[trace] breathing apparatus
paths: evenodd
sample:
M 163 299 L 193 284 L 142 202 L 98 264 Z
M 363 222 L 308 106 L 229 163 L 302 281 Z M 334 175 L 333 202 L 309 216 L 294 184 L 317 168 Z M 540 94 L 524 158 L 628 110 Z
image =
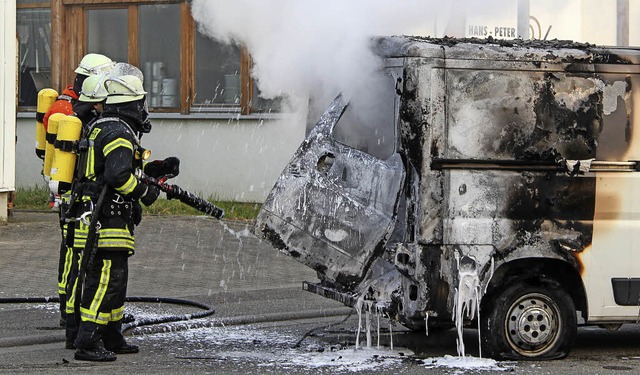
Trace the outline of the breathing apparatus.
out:
M 78 144 L 81 138 L 83 125 L 81 119 L 75 116 L 66 116 L 59 121 L 56 140 L 54 144 L 54 155 L 51 167 L 49 186 L 52 193 L 57 194 L 64 194 L 70 190 L 74 178 L 78 151 Z M 107 96 L 107 92 L 104 86 L 104 81 L 107 75 L 99 75 L 89 76 L 84 80 L 78 101 L 78 103 L 87 103 L 92 105 L 104 101 Z
M 46 142 L 44 162 L 43 173 L 46 182 L 50 182 L 51 170 L 53 163 L 55 148 L 54 146 L 57 136 L 60 121 L 67 115 L 60 113 L 55 113 L 50 116 L 48 120 L 48 124 L 46 132 Z
M 36 119 L 36 143 L 35 150 L 36 154 L 39 158 L 44 160 L 46 147 L 46 132 L 43 121 L 45 115 L 58 96 L 58 92 L 56 90 L 49 88 L 44 88 L 38 92 Z
M 69 115 L 61 119 L 58 126 L 57 138 L 54 144 L 54 155 L 51 167 L 49 186 L 52 193 L 57 194 L 63 194 L 69 191 L 73 181 L 77 157 L 76 148 L 81 136 L 82 130 L 82 122 L 78 117 Z

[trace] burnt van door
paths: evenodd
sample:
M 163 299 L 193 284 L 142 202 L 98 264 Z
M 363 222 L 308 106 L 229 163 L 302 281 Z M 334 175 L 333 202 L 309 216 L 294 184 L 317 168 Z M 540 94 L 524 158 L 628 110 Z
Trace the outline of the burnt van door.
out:
M 264 203 L 257 220 L 256 232 L 279 248 L 320 273 L 323 278 L 336 283 L 347 289 L 356 285 L 363 275 L 376 252 L 380 250 L 393 222 L 395 206 L 403 180 L 404 170 L 400 156 L 393 151 L 393 138 L 380 141 L 380 127 L 391 127 L 393 135 L 394 114 L 390 113 L 378 124 L 368 123 L 369 129 L 349 132 L 349 123 L 340 124 L 351 116 L 345 114 L 347 103 L 341 94 L 334 100 L 299 148 L 282 174 Z M 364 132 L 371 138 L 378 138 L 375 144 L 388 143 L 391 151 L 387 158 L 380 158 L 362 150 L 367 148 L 367 136 L 358 136 Z M 345 142 L 362 143 L 356 148 Z M 345 131 L 337 131 L 337 125 Z

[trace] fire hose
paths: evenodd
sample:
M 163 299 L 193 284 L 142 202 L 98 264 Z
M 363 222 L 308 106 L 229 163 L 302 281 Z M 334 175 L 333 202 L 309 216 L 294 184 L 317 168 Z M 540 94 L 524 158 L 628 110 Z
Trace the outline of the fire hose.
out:
M 198 210 L 219 220 L 223 217 L 224 213 L 223 209 L 214 205 L 208 201 L 197 196 L 179 187 L 179 186 L 166 183 L 166 177 L 156 179 L 145 174 L 138 168 L 135 173 L 135 174 L 139 181 L 156 186 L 162 191 L 166 193 L 168 199 L 176 199 Z
M 122 328 L 122 332 L 138 327 L 143 326 L 203 318 L 215 314 L 215 309 L 205 304 L 194 301 L 176 298 L 162 297 L 153 297 L 131 296 L 126 298 L 126 302 L 139 303 L 165 303 L 188 306 L 196 307 L 204 310 L 190 314 L 170 315 L 151 318 L 144 318 L 123 324 Z M 19 303 L 54 303 L 59 302 L 59 297 L 4 297 L 0 299 L 0 303 L 6 304 Z

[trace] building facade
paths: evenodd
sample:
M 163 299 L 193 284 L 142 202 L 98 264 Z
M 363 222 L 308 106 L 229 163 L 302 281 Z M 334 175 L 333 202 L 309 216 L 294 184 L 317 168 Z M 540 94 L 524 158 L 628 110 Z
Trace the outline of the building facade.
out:
M 0 28 L 0 38 L 3 42 L 0 48 L 0 76 L 3 83 L 0 87 L 0 224 L 7 223 L 9 195 L 15 190 L 15 118 L 16 108 L 15 104 L 16 92 L 16 66 L 17 56 L 15 32 L 16 28 L 15 9 L 15 1 L 3 0 L 0 3 L 0 13 L 3 22 Z
M 191 14 L 190 1 L 178 0 L 52 0 L 48 1 L 18 0 L 16 13 L 19 54 L 18 119 L 17 134 L 18 186 L 31 186 L 45 183 L 40 175 L 41 161 L 35 157 L 33 147 L 35 140 L 34 127 L 37 92 L 44 87 L 51 87 L 59 91 L 73 80 L 75 67 L 86 53 L 101 53 L 117 61 L 127 62 L 140 67 L 145 77 L 144 82 L 154 130 L 142 140 L 152 151 L 152 157 L 161 158 L 174 154 L 181 159 L 181 174 L 175 182 L 182 187 L 205 196 L 224 200 L 261 201 L 304 135 L 304 126 L 295 129 L 288 125 L 292 117 L 281 110 L 279 100 L 265 100 L 260 98 L 251 76 L 251 58 L 243 47 L 218 42 L 199 32 Z
M 154 130 L 142 140 L 152 151 L 152 159 L 175 155 L 182 160 L 182 173 L 174 182 L 193 192 L 216 199 L 261 202 L 305 135 L 306 113 L 288 114 L 279 100 L 264 100 L 260 96 L 252 74 L 253 65 L 250 52 L 241 46 L 219 42 L 201 33 L 191 13 L 190 0 L 16 0 L 15 21 L 17 32 L 17 113 L 15 155 L 16 164 L 15 183 L 18 187 L 45 184 L 40 174 L 41 162 L 35 155 L 35 108 L 38 89 L 49 87 L 59 90 L 72 81 L 77 63 L 87 52 L 102 53 L 117 61 L 124 61 L 140 67 L 144 74 Z M 448 36 L 510 39 L 518 37 L 541 39 L 565 39 L 607 45 L 640 45 L 640 25 L 628 21 L 640 18 L 640 0 L 489 0 L 483 1 L 460 0 L 450 2 L 449 16 L 464 14 L 460 23 L 447 25 L 439 19 L 429 29 L 432 37 Z M 12 39 L 6 34 L 2 40 Z

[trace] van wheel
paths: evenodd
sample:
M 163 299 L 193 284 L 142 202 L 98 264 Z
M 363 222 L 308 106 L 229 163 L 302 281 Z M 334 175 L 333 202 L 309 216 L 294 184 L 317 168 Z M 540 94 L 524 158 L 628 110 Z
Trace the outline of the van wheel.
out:
M 559 359 L 567 356 L 577 333 L 577 321 L 575 308 L 571 297 L 556 283 L 546 283 L 535 285 L 520 281 L 500 292 L 486 304 L 487 309 L 481 316 L 481 338 L 483 354 L 498 359 Z

